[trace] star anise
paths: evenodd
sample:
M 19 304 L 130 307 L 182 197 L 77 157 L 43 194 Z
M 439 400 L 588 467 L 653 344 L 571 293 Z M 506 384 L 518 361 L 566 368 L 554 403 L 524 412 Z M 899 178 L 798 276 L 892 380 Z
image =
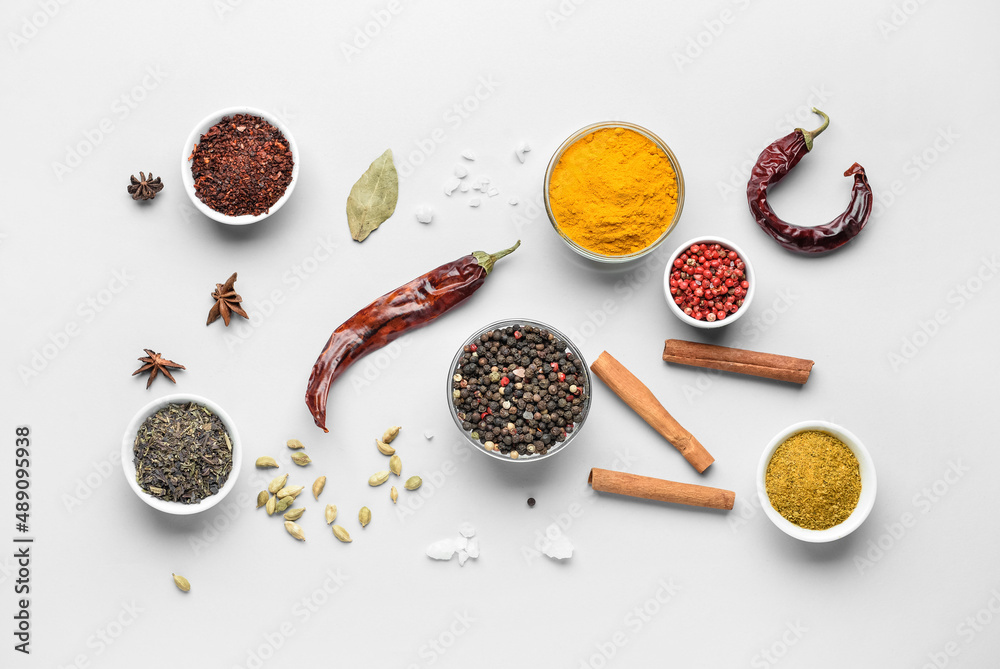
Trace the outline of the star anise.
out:
M 210 311 L 206 325 L 210 324 L 222 316 L 226 327 L 231 323 L 231 312 L 248 319 L 248 315 L 241 306 L 242 297 L 235 292 L 234 285 L 238 274 L 234 272 L 224 284 L 216 284 L 216 288 L 210 296 L 217 301 Z
M 159 191 L 163 189 L 160 176 L 154 179 L 152 173 L 148 177 L 142 172 L 140 172 L 140 178 L 136 179 L 134 175 L 130 176 L 131 183 L 127 188 L 128 193 L 132 195 L 133 200 L 144 200 L 153 199 Z
M 185 370 L 184 366 L 164 358 L 160 354 L 148 349 L 144 349 L 147 356 L 138 358 L 139 362 L 146 363 L 131 375 L 134 376 L 143 372 L 150 371 L 150 375 L 146 387 L 148 389 L 159 371 L 173 382 L 176 382 L 169 370 L 174 369 Z

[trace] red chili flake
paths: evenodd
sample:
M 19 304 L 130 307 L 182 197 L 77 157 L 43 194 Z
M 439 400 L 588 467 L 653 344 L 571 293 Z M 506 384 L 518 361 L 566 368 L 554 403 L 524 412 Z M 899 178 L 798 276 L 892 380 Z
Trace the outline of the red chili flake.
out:
M 224 117 L 201 136 L 191 155 L 196 194 L 210 208 L 228 216 L 252 215 L 256 216 L 267 212 L 284 194 L 290 182 L 294 160 L 281 131 L 260 117 L 247 114 L 237 114 L 231 117 Z

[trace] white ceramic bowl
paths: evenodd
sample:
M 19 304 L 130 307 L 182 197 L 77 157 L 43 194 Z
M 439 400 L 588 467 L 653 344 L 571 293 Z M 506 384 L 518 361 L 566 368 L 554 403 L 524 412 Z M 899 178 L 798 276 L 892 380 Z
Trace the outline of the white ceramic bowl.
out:
M 122 463 L 124 474 L 129 486 L 143 502 L 160 511 L 175 515 L 192 515 L 209 509 L 221 502 L 234 488 L 242 464 L 242 447 L 236 428 L 231 418 L 220 406 L 208 399 L 197 395 L 177 393 L 165 396 L 152 401 L 137 412 L 130 422 L 124 434 L 122 442 Z M 226 482 L 218 492 L 194 504 L 187 504 L 162 500 L 144 492 L 136 481 L 136 471 L 133 451 L 135 439 L 139 428 L 150 415 L 172 403 L 188 403 L 192 402 L 205 406 L 220 418 L 228 433 L 232 444 L 232 470 Z
M 857 529 L 868 516 L 874 505 L 877 487 L 875 467 L 869 452 L 856 436 L 842 427 L 825 421 L 814 420 L 793 424 L 777 434 L 765 448 L 758 466 L 757 477 L 757 486 L 758 496 L 765 514 L 777 527 L 790 536 L 803 541 L 815 543 L 829 542 L 842 538 Z M 852 450 L 859 463 L 861 482 L 861 492 L 857 505 L 851 515 L 841 523 L 825 530 L 810 530 L 796 525 L 785 518 L 772 506 L 766 492 L 765 477 L 768 465 L 776 449 L 791 436 L 804 431 L 819 431 L 827 433 L 839 439 Z
M 665 296 L 671 312 L 683 322 L 694 327 L 704 329 L 714 329 L 724 327 L 738 320 L 748 311 L 756 290 L 756 276 L 750 260 L 742 248 L 727 239 L 717 236 L 704 236 L 694 238 L 681 245 L 671 254 L 665 270 L 663 283 Z M 702 243 L 709 244 L 717 243 L 736 252 L 745 265 L 745 273 L 749 286 L 742 306 L 733 314 L 728 316 L 724 319 L 711 322 L 696 319 L 684 313 L 680 306 L 675 303 L 670 291 L 670 275 L 674 268 L 674 261 L 693 245 Z
M 193 129 L 186 142 L 181 155 L 181 178 L 185 191 L 195 207 L 209 218 L 229 225 L 246 225 L 260 221 L 277 212 L 289 199 L 298 181 L 301 161 L 301 157 L 294 139 L 288 127 L 275 116 L 262 110 L 244 106 L 238 106 L 219 110 L 205 117 Z M 214 210 L 199 199 L 195 191 L 190 156 L 195 145 L 199 143 L 202 135 L 225 116 L 231 117 L 235 114 L 251 114 L 262 118 L 281 131 L 289 145 L 294 163 L 292 171 L 292 179 L 281 198 L 276 201 L 267 212 L 257 215 L 230 216 Z

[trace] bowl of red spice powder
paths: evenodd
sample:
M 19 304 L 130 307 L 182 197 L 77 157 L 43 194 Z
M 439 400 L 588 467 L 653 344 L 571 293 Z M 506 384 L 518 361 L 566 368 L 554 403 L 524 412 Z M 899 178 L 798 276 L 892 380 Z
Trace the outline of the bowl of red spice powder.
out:
M 296 144 L 287 126 L 274 115 L 252 107 L 231 107 L 209 114 L 194 127 L 183 148 L 181 159 L 181 176 L 186 192 L 197 209 L 214 220 L 231 225 L 244 225 L 257 222 L 277 212 L 290 197 L 298 179 L 300 160 Z
M 669 258 L 664 275 L 664 291 L 671 312 L 681 321 L 698 328 L 709 329 L 723 327 L 736 321 L 746 312 L 755 293 L 756 278 L 749 260 L 743 250 L 731 241 L 720 237 L 707 236 L 692 239 L 678 247 Z

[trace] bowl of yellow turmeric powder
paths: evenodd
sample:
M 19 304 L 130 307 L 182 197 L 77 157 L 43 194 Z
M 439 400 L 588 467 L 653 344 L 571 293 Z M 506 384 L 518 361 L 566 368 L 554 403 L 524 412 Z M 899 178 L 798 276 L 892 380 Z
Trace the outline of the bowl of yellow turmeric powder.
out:
M 604 122 L 587 126 L 570 135 L 553 154 L 545 173 L 544 198 L 547 213 L 553 227 L 571 249 L 588 259 L 609 263 L 621 263 L 643 257 L 658 247 L 676 226 L 684 204 L 684 179 L 676 156 L 662 139 L 643 127 L 625 122 Z

